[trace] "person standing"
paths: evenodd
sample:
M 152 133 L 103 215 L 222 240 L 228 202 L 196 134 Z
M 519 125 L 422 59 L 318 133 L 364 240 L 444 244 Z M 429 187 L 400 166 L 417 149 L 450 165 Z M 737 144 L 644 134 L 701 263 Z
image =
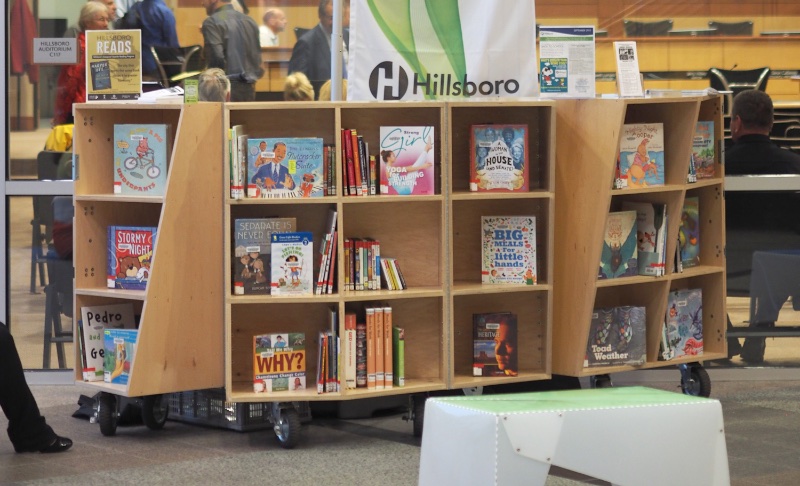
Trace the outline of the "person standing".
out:
M 121 29 L 141 29 L 142 69 L 144 76 L 155 79 L 159 76 L 156 62 L 150 47 L 166 47 L 179 48 L 179 43 L 176 30 L 176 21 L 172 10 L 161 0 L 142 0 L 131 6 L 122 22 Z
M 263 74 L 258 27 L 253 19 L 234 10 L 230 0 L 201 0 L 208 15 L 201 27 L 205 44 L 205 54 L 209 68 L 217 67 L 223 69 L 231 81 L 231 101 L 253 101 L 255 97 L 255 83 Z
M 331 36 L 333 24 L 333 9 L 332 0 L 321 0 L 318 8 L 319 24 L 301 36 L 297 41 L 293 49 L 288 70 L 289 74 L 296 72 L 303 72 L 310 81 L 315 93 L 319 93 L 321 87 L 331 76 Z M 343 25 L 344 54 L 345 60 L 343 64 L 343 78 L 347 79 L 346 72 L 347 49 L 349 44 L 349 0 L 345 0 L 342 19 Z
M 46 422 L 45 418 L 41 415 L 36 402 L 26 382 L 20 358 L 13 339 L 5 324 L 0 322 L 0 384 L 0 406 L 8 420 L 8 426 L 7 433 L 17 453 L 30 452 L 52 453 L 66 451 L 74 444 L 70 439 L 58 436 Z
M 109 17 L 108 10 L 104 3 L 89 0 L 81 9 L 78 23 L 80 31 L 77 35 L 79 47 L 78 63 L 73 65 L 66 65 L 62 66 L 57 82 L 55 112 L 52 124 L 57 125 L 73 123 L 72 104 L 77 103 L 82 103 L 86 101 L 86 62 L 85 57 L 86 45 L 85 30 L 104 30 L 108 29 Z
M 284 32 L 288 22 L 285 13 L 280 8 L 269 8 L 262 17 L 263 25 L 259 26 L 260 40 L 261 47 L 274 47 L 279 45 L 278 33 Z

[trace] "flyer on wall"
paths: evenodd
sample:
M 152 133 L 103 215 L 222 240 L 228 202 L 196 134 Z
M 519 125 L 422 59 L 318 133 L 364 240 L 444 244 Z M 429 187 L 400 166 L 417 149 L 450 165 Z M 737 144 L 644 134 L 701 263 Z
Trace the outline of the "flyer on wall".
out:
M 540 50 L 539 68 L 540 96 L 544 98 L 595 98 L 595 26 L 541 26 L 539 30 L 539 44 Z
M 142 75 L 141 58 L 141 30 L 90 30 L 86 32 L 86 90 L 88 102 L 105 101 L 133 101 L 139 99 L 141 92 Z

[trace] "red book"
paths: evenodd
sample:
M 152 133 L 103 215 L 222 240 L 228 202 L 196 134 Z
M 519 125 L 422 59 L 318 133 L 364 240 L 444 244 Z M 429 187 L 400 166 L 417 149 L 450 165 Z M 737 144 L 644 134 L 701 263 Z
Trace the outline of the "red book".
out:
M 344 153 L 345 156 L 343 160 L 345 164 L 347 177 L 347 181 L 348 195 L 356 195 L 356 188 L 355 184 L 356 180 L 355 175 L 355 171 L 353 155 L 352 138 L 351 131 L 348 129 L 343 129 L 342 133 Z

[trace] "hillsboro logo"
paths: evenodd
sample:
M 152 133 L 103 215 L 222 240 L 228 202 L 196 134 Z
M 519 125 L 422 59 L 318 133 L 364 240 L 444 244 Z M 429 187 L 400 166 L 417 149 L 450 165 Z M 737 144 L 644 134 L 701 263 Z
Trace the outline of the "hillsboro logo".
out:
M 412 91 L 414 95 L 421 93 L 426 97 L 449 96 L 459 96 L 470 97 L 478 94 L 486 96 L 492 95 L 497 96 L 517 93 L 521 87 L 516 79 L 471 81 L 466 73 L 462 79 L 457 78 L 451 74 L 428 73 L 424 77 L 415 72 Z M 395 100 L 402 99 L 408 88 L 408 76 L 403 68 L 389 61 L 384 61 L 376 66 L 370 74 L 369 85 L 372 96 L 377 99 L 388 100 Z M 382 98 L 379 93 L 383 94 Z

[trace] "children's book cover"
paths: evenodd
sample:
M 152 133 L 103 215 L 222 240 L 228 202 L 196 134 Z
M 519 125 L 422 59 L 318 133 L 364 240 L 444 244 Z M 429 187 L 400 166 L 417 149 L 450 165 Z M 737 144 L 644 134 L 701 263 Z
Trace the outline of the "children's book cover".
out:
M 694 163 L 696 178 L 701 179 L 713 178 L 715 175 L 715 159 L 714 136 L 714 121 L 698 121 L 692 143 L 692 156 Z
M 635 188 L 664 185 L 664 132 L 663 123 L 640 123 L 638 124 L 624 124 L 620 138 L 620 175 L 622 187 Z
M 684 289 L 672 291 L 668 295 L 665 334 L 667 348 L 663 354 L 667 358 L 671 357 L 692 356 L 702 355 L 704 346 L 702 314 L 702 289 Z
M 134 329 L 125 329 L 107 328 L 103 330 L 104 336 L 104 382 L 115 384 L 127 384 L 129 380 L 130 371 L 135 354 L 138 335 L 138 330 Z
M 153 196 L 163 196 L 166 188 L 167 174 L 167 168 L 169 157 L 169 126 L 165 124 L 114 124 L 114 194 Z
M 699 197 L 695 196 L 687 196 L 684 201 L 679 228 L 679 239 L 680 255 L 683 268 L 688 268 L 700 265 L 700 240 Z
M 129 303 L 93 306 L 85 306 L 81 308 L 81 319 L 80 323 L 83 343 L 83 356 L 85 365 L 83 371 L 83 381 L 104 381 L 104 357 L 105 353 L 104 330 L 114 328 L 134 329 L 136 325 L 133 304 Z
M 637 215 L 636 211 L 621 211 L 607 214 L 598 278 L 605 279 L 632 276 L 638 275 L 638 256 L 637 227 L 636 223 Z
M 523 192 L 528 191 L 529 168 L 528 155 L 528 125 L 472 125 L 470 135 L 470 190 L 480 192 Z
M 657 203 L 624 201 L 621 209 L 637 211 L 636 225 L 638 270 L 640 275 L 659 276 L 664 274 L 663 244 L 665 243 L 666 220 L 665 215 L 666 205 Z
M 435 130 L 433 126 L 380 126 L 379 156 L 380 160 L 380 194 L 393 195 L 431 195 L 435 194 L 434 177 Z
M 592 314 L 592 318 L 588 341 L 584 366 L 589 367 L 613 365 L 630 365 L 635 366 L 642 365 L 646 359 L 646 312 L 645 307 L 628 306 L 595 309 Z
M 324 196 L 325 182 L 323 178 L 324 165 L 323 160 L 323 138 L 294 138 L 247 138 L 247 158 L 248 198 L 304 198 Z
M 306 366 L 305 333 L 276 333 L 258 335 L 254 336 L 254 393 L 268 393 L 284 391 L 301 391 L 306 389 Z
M 234 295 L 263 294 L 270 294 L 271 272 L 271 237 L 273 233 L 281 233 L 294 232 L 296 227 L 296 218 L 244 218 L 234 220 L 234 252 L 233 271 Z
M 157 227 L 108 226 L 108 253 L 107 288 L 145 290 L 150 276 L 150 270 L 152 262 L 154 244 L 157 236 Z
M 533 285 L 537 283 L 536 248 L 536 218 L 532 216 L 482 216 L 482 258 L 481 281 L 485 284 L 518 284 Z
M 296 232 L 292 233 L 272 233 L 271 259 L 272 269 L 271 287 L 273 295 L 286 295 L 313 294 L 314 290 L 313 271 L 313 235 L 309 232 Z
M 473 359 L 473 376 L 517 376 L 518 370 L 517 321 L 517 316 L 509 312 L 500 312 L 498 313 L 487 313 L 473 314 L 473 342 L 474 346 Z

